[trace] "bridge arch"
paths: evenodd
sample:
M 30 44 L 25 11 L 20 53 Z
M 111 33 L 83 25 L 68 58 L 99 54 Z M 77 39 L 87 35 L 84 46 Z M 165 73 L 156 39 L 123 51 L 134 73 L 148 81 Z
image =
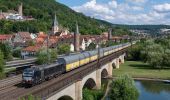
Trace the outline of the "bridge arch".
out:
M 94 79 L 90 78 L 84 83 L 83 88 L 92 89 L 96 87 L 96 83 Z
M 73 98 L 67 95 L 65 95 L 61 97 L 57 100 L 73 100 Z
M 114 61 L 112 64 L 113 69 L 117 68 L 116 67 L 116 63 Z
M 106 77 L 109 75 L 107 69 L 105 67 L 101 72 L 101 78 L 105 78 Z

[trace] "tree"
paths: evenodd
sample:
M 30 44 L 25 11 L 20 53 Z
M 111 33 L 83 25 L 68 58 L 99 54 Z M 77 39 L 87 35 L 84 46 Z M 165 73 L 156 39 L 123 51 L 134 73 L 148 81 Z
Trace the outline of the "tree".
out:
M 4 55 L 4 59 L 11 60 L 12 59 L 12 55 L 11 46 L 10 48 L 9 44 L 5 43 L 0 43 L 0 48 Z
M 45 64 L 55 61 L 57 58 L 57 51 L 54 49 L 49 49 L 49 55 L 47 53 L 47 49 L 42 49 L 44 50 L 40 50 L 37 54 L 37 64 L 42 65 L 40 64 Z M 50 58 L 48 60 L 48 55 Z
M 163 56 L 163 65 L 169 67 L 170 65 L 170 49 L 166 49 Z
M 17 48 L 13 50 L 13 57 L 21 57 L 21 48 Z
M 103 96 L 104 92 L 101 90 L 90 90 L 85 88 L 84 90 L 83 88 L 83 100 L 101 100 L 101 99 Z
M 50 59 L 51 57 L 50 62 L 51 62 L 55 61 L 57 58 L 57 50 L 55 49 L 51 49 L 50 54 Z
M 60 54 L 66 54 L 70 53 L 70 45 L 66 44 L 62 44 L 60 45 L 59 45 L 57 49 L 59 55 Z
M 87 48 L 87 50 L 92 50 L 96 49 L 96 44 L 92 42 L 92 44 L 91 42 Z
M 120 76 L 114 81 L 113 82 L 111 86 L 112 86 L 111 89 L 111 94 L 110 92 L 109 96 L 111 99 L 112 100 L 138 100 L 139 93 L 136 87 L 135 88 L 134 80 L 132 80 L 132 78 L 127 75 L 122 75 L 124 76 Z
M 48 56 L 46 51 L 44 50 L 42 50 L 38 52 L 37 57 L 37 64 L 41 65 L 42 64 L 47 64 L 48 62 Z
M 33 41 L 29 41 L 28 44 L 30 46 L 35 46 L 35 42 Z
M 2 74 L 4 70 L 4 56 L 2 51 L 0 49 L 0 74 Z
M 162 46 L 158 44 L 152 43 L 154 44 L 150 43 L 152 44 L 148 44 L 146 47 L 146 49 L 145 47 L 143 52 L 145 56 L 146 54 L 146 62 L 147 62 L 152 66 L 155 68 L 159 68 L 163 67 L 162 64 L 163 66 L 163 62 L 164 58 L 163 60 L 164 56 L 163 58 L 164 54 L 164 50 Z

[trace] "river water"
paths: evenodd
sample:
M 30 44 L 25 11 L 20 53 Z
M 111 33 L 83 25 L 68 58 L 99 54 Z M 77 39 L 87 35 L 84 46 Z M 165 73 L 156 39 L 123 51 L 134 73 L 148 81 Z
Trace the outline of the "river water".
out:
M 170 100 L 170 84 L 167 84 L 162 82 L 148 81 L 135 81 L 135 84 L 140 94 L 139 99 L 140 100 Z

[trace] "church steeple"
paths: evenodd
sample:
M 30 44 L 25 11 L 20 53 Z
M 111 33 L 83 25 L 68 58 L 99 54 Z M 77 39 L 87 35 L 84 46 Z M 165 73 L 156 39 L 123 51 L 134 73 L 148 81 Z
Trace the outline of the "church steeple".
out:
M 53 33 L 54 34 L 59 31 L 59 29 L 58 25 L 59 27 L 56 15 L 56 14 L 55 12 L 55 16 L 53 24 L 53 31 L 52 29 Z

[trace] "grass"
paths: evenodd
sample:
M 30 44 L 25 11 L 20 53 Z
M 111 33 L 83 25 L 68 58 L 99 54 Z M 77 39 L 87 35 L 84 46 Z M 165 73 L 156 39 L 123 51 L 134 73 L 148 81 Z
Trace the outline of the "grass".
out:
M 138 61 L 127 61 L 123 64 L 121 64 L 119 69 L 114 69 L 113 72 L 113 76 L 117 76 L 120 75 L 127 74 L 133 77 L 137 77 L 148 78 L 165 79 L 170 79 L 170 68 L 168 69 L 163 69 L 161 70 L 157 69 L 153 69 L 151 65 L 150 67 L 148 64 Z

